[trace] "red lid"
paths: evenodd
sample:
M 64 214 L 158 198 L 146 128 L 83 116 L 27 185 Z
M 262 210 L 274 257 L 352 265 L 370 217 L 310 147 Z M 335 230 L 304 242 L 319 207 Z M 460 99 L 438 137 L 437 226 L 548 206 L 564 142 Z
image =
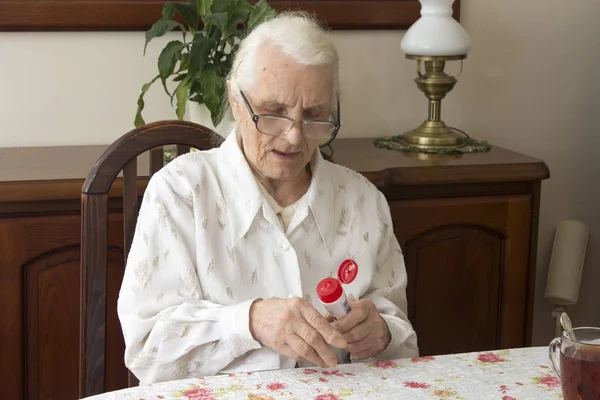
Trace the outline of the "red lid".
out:
M 338 280 L 334 278 L 329 277 L 322 280 L 318 283 L 316 290 L 318 296 L 323 303 L 329 304 L 334 302 L 338 300 L 342 296 L 343 292 L 342 286 Z
M 338 270 L 338 275 L 339 279 L 342 283 L 347 284 L 351 283 L 356 277 L 358 273 L 358 265 L 354 260 L 350 259 L 345 259 L 341 264 Z

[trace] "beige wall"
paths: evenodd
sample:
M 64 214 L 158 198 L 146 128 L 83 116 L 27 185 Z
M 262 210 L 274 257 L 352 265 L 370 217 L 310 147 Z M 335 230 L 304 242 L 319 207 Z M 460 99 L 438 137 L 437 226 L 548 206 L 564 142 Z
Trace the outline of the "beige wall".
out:
M 600 244 L 597 235 L 600 230 L 600 191 L 597 184 L 600 173 L 600 125 L 598 118 L 600 106 L 600 25 L 596 20 L 600 12 L 600 2 L 585 0 L 501 0 L 463 0 L 463 24 L 472 36 L 473 47 L 457 86 L 444 103 L 443 116 L 448 123 L 468 131 L 472 136 L 544 159 L 551 168 L 552 178 L 543 185 L 536 306 L 535 343 L 546 343 L 552 335 L 551 309 L 543 300 L 543 291 L 555 225 L 564 218 L 579 218 L 590 226 L 591 237 L 579 304 L 570 310 L 575 323 L 600 325 L 600 293 L 595 287 L 600 280 Z M 0 146 L 107 144 L 131 128 L 140 85 L 155 73 L 155 58 L 161 47 L 159 42 L 152 45 L 146 58 L 142 58 L 143 33 L 0 33 Z M 414 85 L 414 64 L 404 59 L 400 49 L 401 31 L 355 32 L 334 32 L 342 60 L 343 122 L 341 137 L 379 136 L 395 134 L 414 126 L 425 117 L 425 99 Z M 148 96 L 146 116 L 149 121 L 175 117 L 158 85 Z
M 564 1 L 556 0 L 501 0 L 465 0 L 463 10 L 464 24 L 473 37 L 473 51 L 465 65 L 466 69 L 455 94 L 455 121 L 473 135 L 486 139 L 493 143 L 543 159 L 551 170 L 551 179 L 543 183 L 539 242 L 534 339 L 538 342 L 547 342 L 553 334 L 553 323 L 550 317 L 551 307 L 542 299 L 555 227 L 560 221 L 570 218 L 580 219 L 590 227 L 590 240 L 578 304 L 568 310 L 576 325 L 600 325 L 600 211 L 600 190 L 598 186 L 600 171 L 600 99 L 600 25 L 597 21 L 600 11 L 600 2 L 583 0 Z

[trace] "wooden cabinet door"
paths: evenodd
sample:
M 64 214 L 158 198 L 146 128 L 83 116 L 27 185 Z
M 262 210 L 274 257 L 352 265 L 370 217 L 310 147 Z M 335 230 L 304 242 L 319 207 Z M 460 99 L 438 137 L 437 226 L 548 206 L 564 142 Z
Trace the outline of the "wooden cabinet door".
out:
M 78 398 L 79 340 L 80 322 L 80 216 L 76 214 L 66 215 L 0 218 L 0 313 L 2 320 L 0 327 L 0 385 L 4 397 L 17 400 L 24 399 L 33 400 L 44 399 L 69 400 Z M 123 254 L 122 213 L 110 214 L 109 225 L 111 247 L 108 257 L 109 290 L 108 297 L 109 311 L 107 329 L 107 346 L 111 356 L 106 362 L 111 371 L 108 384 L 114 389 L 125 387 L 127 374 L 123 363 L 124 346 L 121 330 L 116 314 L 116 299 L 122 276 L 124 261 Z
M 408 278 L 407 294 L 409 317 L 417 333 L 421 355 L 429 355 L 455 353 L 524 346 L 526 342 L 527 306 L 530 274 L 530 246 L 532 227 L 532 200 L 530 195 L 514 195 L 395 201 L 390 202 L 395 232 L 404 252 Z

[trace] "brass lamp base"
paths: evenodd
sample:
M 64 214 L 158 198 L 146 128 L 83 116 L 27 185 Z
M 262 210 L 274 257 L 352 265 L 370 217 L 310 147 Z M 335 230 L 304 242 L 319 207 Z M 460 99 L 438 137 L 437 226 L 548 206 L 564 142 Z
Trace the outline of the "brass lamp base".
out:
M 424 56 L 406 55 L 406 58 L 417 61 L 417 71 L 419 76 L 415 80 L 418 88 L 424 93 L 428 100 L 428 118 L 417 128 L 403 134 L 402 139 L 405 144 L 419 148 L 454 148 L 464 146 L 468 137 L 450 128 L 441 120 L 441 101 L 450 90 L 452 90 L 457 80 L 444 72 L 445 62 L 452 60 L 463 60 L 467 54 L 454 56 Z M 424 63 L 424 71 L 421 70 Z
M 459 147 L 464 145 L 466 137 L 463 135 L 447 127 L 443 121 L 424 121 L 418 128 L 404 133 L 401 141 L 410 146 L 426 148 L 439 147 L 447 148 L 452 147 Z

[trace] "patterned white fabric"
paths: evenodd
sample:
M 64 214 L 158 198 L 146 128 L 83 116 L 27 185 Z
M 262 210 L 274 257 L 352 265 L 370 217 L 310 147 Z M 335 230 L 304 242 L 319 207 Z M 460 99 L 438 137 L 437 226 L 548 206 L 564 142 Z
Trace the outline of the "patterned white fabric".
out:
M 394 399 L 481 400 L 562 400 L 561 383 L 549 367 L 548 346 L 542 347 L 509 349 L 492 352 L 468 353 L 395 360 L 380 360 L 375 362 L 344 365 L 325 369 L 317 368 L 269 371 L 255 373 L 212 376 L 165 382 L 154 385 L 126 389 L 93 396 L 82 400 L 136 400 L 145 399 L 182 400 L 232 400 L 236 399 L 261 400 L 287 399 L 292 400 L 365 400 L 369 399 L 386 400 Z
M 249 332 L 249 307 L 256 298 L 302 296 L 321 312 L 326 313 L 315 293 L 316 284 L 323 278 L 336 275 L 339 264 L 346 258 L 352 258 L 358 263 L 359 273 L 354 282 L 344 287 L 348 295 L 372 300 L 389 326 L 392 338 L 390 345 L 375 359 L 389 359 L 418 356 L 416 335 L 407 317 L 406 290 L 407 279 L 401 250 L 393 233 L 389 208 L 384 196 L 360 174 L 326 161 L 317 150 L 311 162 L 312 178 L 308 192 L 297 202 L 295 212 L 286 233 L 274 212 L 261 193 L 234 135 L 229 135 L 220 148 L 186 154 L 175 159 L 152 177 L 145 192 L 118 300 L 118 312 L 126 343 L 125 363 L 143 383 L 147 383 L 223 373 L 292 368 L 296 362 L 256 342 Z M 340 361 L 347 360 L 347 355 L 340 354 Z

